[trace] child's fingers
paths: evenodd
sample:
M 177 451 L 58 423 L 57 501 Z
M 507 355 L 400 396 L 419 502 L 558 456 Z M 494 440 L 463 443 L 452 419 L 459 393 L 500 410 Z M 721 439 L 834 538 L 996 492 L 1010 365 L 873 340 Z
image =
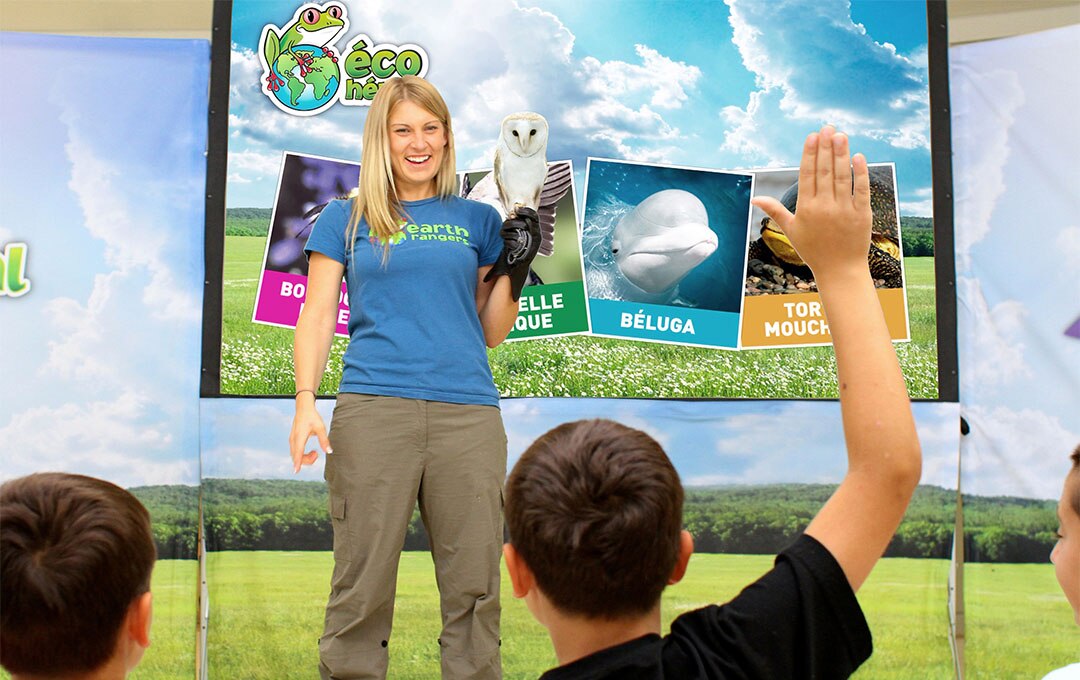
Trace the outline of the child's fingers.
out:
M 816 171 L 819 137 L 819 133 L 811 133 L 805 140 L 799 172 L 798 184 L 800 194 L 807 197 L 813 197 L 816 193 Z
M 793 221 L 795 216 L 779 201 L 773 197 L 763 196 L 752 198 L 751 203 L 763 211 L 782 229 L 786 231 Z
M 816 195 L 834 195 L 833 177 L 834 173 L 833 135 L 835 131 L 831 126 L 827 125 L 822 127 L 819 134 L 818 151 L 816 161 Z
M 852 192 L 852 177 L 850 163 L 849 141 L 846 135 L 841 132 L 833 136 L 834 180 L 834 193 L 837 199 L 844 199 L 850 196 Z
M 863 154 L 859 153 L 852 156 L 851 163 L 853 175 L 853 188 L 854 204 L 856 209 L 861 212 L 868 212 L 871 210 L 869 181 L 867 160 Z

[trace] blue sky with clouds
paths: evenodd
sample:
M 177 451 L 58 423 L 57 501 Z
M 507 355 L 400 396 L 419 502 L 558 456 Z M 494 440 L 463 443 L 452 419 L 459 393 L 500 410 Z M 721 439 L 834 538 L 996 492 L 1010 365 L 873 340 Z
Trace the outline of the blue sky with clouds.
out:
M 838 402 L 690 401 L 532 398 L 504 400 L 501 411 L 508 436 L 509 467 L 533 440 L 559 423 L 585 418 L 606 417 L 646 431 L 664 446 L 687 486 L 813 482 L 837 483 L 843 478 L 846 462 Z M 287 436 L 293 415 L 291 399 L 238 400 L 204 399 L 201 406 L 203 467 L 205 476 L 225 478 L 322 479 L 323 458 L 294 476 L 287 448 Z M 924 455 L 923 483 L 955 489 L 957 473 L 958 405 L 922 402 L 913 405 Z M 319 400 L 319 410 L 328 424 L 332 421 L 333 400 Z
M 1080 25 L 1040 33 L 952 48 L 950 55 L 952 99 L 960 372 L 963 413 L 972 425 L 972 434 L 964 440 L 965 490 L 1056 498 L 1068 465 L 1067 456 L 1080 442 L 1080 341 L 1063 333 L 1080 315 L 1080 192 L 1080 147 L 1075 107 L 1063 104 L 1062 94 L 1080 92 Z
M 580 173 L 588 156 L 717 168 L 795 166 L 804 135 L 828 121 L 850 132 L 854 146 L 874 161 L 896 161 L 903 213 L 930 215 L 931 183 L 925 16 L 920 4 L 807 0 L 760 3 L 744 0 L 692 4 L 693 11 L 676 11 L 685 4 L 666 2 L 585 3 L 573 0 L 415 2 L 389 5 L 342 0 L 351 26 L 338 45 L 363 32 L 376 42 L 421 44 L 429 55 L 428 78 L 440 88 L 454 116 L 459 168 L 490 168 L 499 121 L 510 112 L 526 109 L 544 113 L 552 129 L 548 158 L 573 160 Z M 234 4 L 228 206 L 271 206 L 282 149 L 358 160 L 364 108 L 337 105 L 316 117 L 298 118 L 279 112 L 263 94 L 257 43 L 264 24 L 288 24 L 299 3 L 291 1 L 238 0 Z
M 125 485 L 198 482 L 198 385 L 200 352 L 206 117 L 209 46 L 206 41 L 96 39 L 4 33 L 0 38 L 0 59 L 19 66 L 5 73 L 5 88 L 19 103 L 2 111 L 3 141 L 0 169 L 0 243 L 27 242 L 30 293 L 16 299 L 0 298 L 4 337 L 0 363 L 5 389 L 0 390 L 0 441 L 4 442 L 0 476 L 4 479 L 39 470 L 65 470 L 100 476 Z

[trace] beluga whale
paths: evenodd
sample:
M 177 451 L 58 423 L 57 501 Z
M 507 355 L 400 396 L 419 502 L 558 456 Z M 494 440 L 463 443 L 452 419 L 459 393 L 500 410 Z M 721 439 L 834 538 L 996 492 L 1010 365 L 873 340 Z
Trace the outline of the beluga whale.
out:
M 679 189 L 666 189 L 652 194 L 639 203 L 619 220 L 612 234 L 611 251 L 619 271 L 631 286 L 621 286 L 618 295 L 620 299 L 644 302 L 666 302 L 675 297 L 676 286 L 687 274 L 711 255 L 718 247 L 718 236 L 708 227 L 708 215 L 703 202 L 690 192 Z

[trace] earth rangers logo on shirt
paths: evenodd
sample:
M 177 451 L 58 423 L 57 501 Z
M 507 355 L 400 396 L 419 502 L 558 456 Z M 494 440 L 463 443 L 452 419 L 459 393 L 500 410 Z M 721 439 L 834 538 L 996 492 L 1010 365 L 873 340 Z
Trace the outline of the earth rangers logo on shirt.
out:
M 469 238 L 470 234 L 468 229 L 462 226 L 447 224 L 418 224 L 401 222 L 399 231 L 391 235 L 389 239 L 389 245 L 394 246 L 406 240 L 439 241 L 445 241 L 461 243 L 467 245 L 471 244 Z M 386 245 L 385 239 L 369 233 L 368 240 L 373 245 L 383 246 Z
M 265 87 L 261 90 L 279 110 L 292 115 L 311 116 L 323 112 L 336 102 L 354 106 L 368 106 L 383 82 L 395 76 L 426 74 L 428 57 L 422 47 L 411 44 L 397 46 L 390 43 L 375 45 L 367 35 L 357 34 L 351 41 L 351 50 L 343 59 L 335 42 L 350 28 L 345 7 L 336 1 L 322 4 L 308 3 L 298 8 L 291 23 L 284 26 L 266 24 L 263 28 L 259 44 Z

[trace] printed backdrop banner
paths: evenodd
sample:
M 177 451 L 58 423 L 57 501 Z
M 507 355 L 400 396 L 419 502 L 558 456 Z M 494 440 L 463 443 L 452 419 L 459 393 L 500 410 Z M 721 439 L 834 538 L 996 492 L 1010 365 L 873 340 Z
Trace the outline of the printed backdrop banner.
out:
M 130 489 L 149 509 L 159 556 L 151 586 L 154 595 L 153 640 L 137 673 L 144 678 L 193 678 L 198 578 L 196 558 L 199 485 L 198 379 L 203 275 L 205 156 L 209 47 L 206 41 L 103 39 L 0 33 L 0 61 L 18 66 L 4 73 L 10 97 L 0 111 L 0 252 L 0 333 L 3 337 L 0 370 L 5 388 L 0 391 L 0 481 L 39 471 L 65 471 L 103 478 Z
M 961 440 L 964 494 L 997 497 L 992 504 L 965 497 L 966 544 L 967 666 L 972 677 L 1037 677 L 1078 660 L 1076 625 L 1048 561 L 1058 527 L 1056 509 L 1070 454 L 1080 441 L 1080 339 L 1068 333 L 1080 316 L 1076 276 L 1080 268 L 1080 198 L 1075 185 L 1080 173 L 1080 142 L 1074 112 L 1061 104 L 1061 92 L 1080 92 L 1080 25 L 1052 31 L 954 48 L 950 53 L 956 193 L 956 246 L 961 407 L 971 433 Z
M 843 477 L 846 461 L 839 405 L 833 401 L 533 399 L 503 400 L 502 415 L 508 438 L 508 470 L 531 442 L 558 423 L 593 417 L 609 418 L 643 429 L 664 446 L 687 490 L 683 524 L 695 537 L 695 553 L 685 579 L 665 591 L 661 616 L 665 634 L 675 616 L 709 602 L 724 603 L 770 568 L 775 555 L 804 528 Z M 203 488 L 210 610 L 208 650 L 210 677 L 307 680 L 319 665 L 317 647 L 334 563 L 323 457 L 294 475 L 284 442 L 294 414 L 292 399 L 202 399 Z M 859 674 L 860 678 L 948 678 L 952 671 L 945 607 L 957 479 L 958 407 L 956 403 L 915 403 L 915 416 L 925 461 L 922 485 L 886 556 L 858 593 L 874 636 L 874 654 Z M 398 575 L 389 678 L 439 678 L 439 597 L 424 527 L 416 510 L 408 527 Z M 532 618 L 523 601 L 514 598 L 504 569 L 501 593 L 503 677 L 534 678 L 557 663 L 547 634 Z M 318 400 L 319 412 L 331 427 L 333 399 Z
M 777 197 L 795 199 L 793 178 L 774 169 L 797 167 L 804 136 L 827 121 L 839 125 L 870 161 L 890 169 L 875 186 L 875 246 L 868 258 L 913 397 L 939 398 L 930 133 L 928 30 L 924 4 L 837 0 L 788 3 L 779 22 L 772 3 L 756 0 L 689 3 L 587 3 L 547 0 L 527 8 L 509 0 L 424 0 L 404 6 L 356 1 L 236 0 L 220 28 L 229 36 L 229 80 L 212 83 L 228 110 L 224 224 L 209 233 L 224 241 L 220 317 L 207 324 L 207 342 L 221 350 L 204 369 L 221 380 L 205 395 L 292 395 L 291 330 L 305 295 L 306 261 L 301 250 L 321 205 L 355 188 L 365 117 L 375 94 L 386 80 L 403 75 L 422 76 L 439 88 L 451 110 L 462 196 L 489 201 L 508 213 L 497 189 L 531 173 L 505 162 L 499 176 L 491 172 L 501 137 L 526 124 L 551 165 L 528 186 L 542 189 L 541 212 L 551 209 L 555 247 L 537 257 L 511 340 L 489 352 L 495 380 L 502 396 L 836 398 L 829 372 L 828 336 L 811 272 L 748 204 L 756 181 L 767 176 Z M 320 392 L 333 394 L 339 381 L 344 339 L 335 343 Z M 435 225 L 405 225 L 403 238 L 447 238 Z M 343 293 L 340 330 L 349 313 Z

